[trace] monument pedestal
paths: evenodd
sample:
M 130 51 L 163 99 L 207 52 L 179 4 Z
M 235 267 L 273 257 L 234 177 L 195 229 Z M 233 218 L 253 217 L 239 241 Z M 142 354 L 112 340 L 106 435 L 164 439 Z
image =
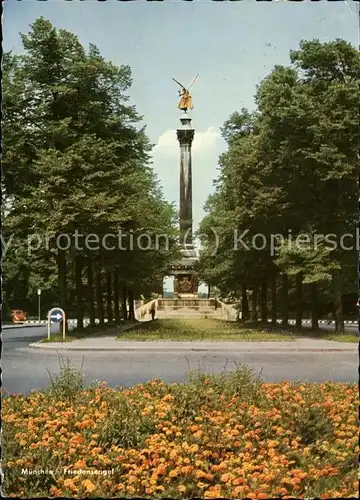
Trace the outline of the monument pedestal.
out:
M 190 299 L 198 297 L 198 281 L 196 273 L 194 270 L 194 265 L 197 260 L 197 256 L 193 246 L 191 245 L 181 250 L 181 258 L 172 268 L 172 273 L 174 277 L 174 294 L 179 298 L 186 298 Z

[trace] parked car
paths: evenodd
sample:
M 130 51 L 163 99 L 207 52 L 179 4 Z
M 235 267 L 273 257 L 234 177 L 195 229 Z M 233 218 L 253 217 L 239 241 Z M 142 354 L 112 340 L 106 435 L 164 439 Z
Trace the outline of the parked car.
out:
M 11 315 L 13 323 L 18 324 L 20 324 L 26 321 L 26 313 L 22 310 L 12 310 L 11 313 Z

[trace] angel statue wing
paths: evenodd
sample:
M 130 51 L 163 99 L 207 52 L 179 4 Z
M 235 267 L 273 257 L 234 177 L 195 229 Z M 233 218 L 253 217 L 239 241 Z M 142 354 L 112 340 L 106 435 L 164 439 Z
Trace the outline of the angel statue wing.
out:
M 190 90 L 190 89 L 193 85 L 197 79 L 199 75 L 200 74 L 197 74 L 190 83 L 187 89 Z
M 172 78 L 178 85 L 184 89 L 185 89 L 184 85 L 182 84 L 174 78 Z

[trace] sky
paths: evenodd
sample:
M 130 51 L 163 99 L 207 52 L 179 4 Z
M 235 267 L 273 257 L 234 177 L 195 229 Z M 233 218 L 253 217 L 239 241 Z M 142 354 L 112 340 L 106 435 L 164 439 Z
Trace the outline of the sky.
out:
M 218 156 L 226 149 L 220 134 L 220 128 L 232 113 L 243 108 L 253 109 L 256 87 L 275 65 L 289 65 L 289 51 L 297 49 L 301 40 L 317 38 L 324 42 L 340 38 L 347 40 L 355 46 L 359 46 L 359 23 L 354 6 L 343 2 L 331 2 L 324 0 L 317 2 L 257 2 L 253 0 L 234 2 L 214 2 L 207 0 L 189 2 L 170 0 L 149 3 L 143 0 L 129 2 L 85 0 L 50 0 L 46 1 L 26 0 L 9 0 L 3 4 L 3 48 L 19 53 L 22 49 L 19 32 L 26 33 L 31 23 L 41 16 L 51 21 L 55 26 L 75 33 L 83 45 L 95 44 L 105 58 L 118 65 L 125 64 L 131 66 L 133 82 L 129 95 L 147 127 L 147 133 L 154 146 L 153 155 L 154 169 L 160 179 L 166 199 L 177 204 L 179 196 L 179 148 L 175 131 L 179 126 L 178 87 L 172 80 L 173 76 L 186 86 L 198 72 L 199 76 L 192 89 L 193 104 L 192 121 L 195 131 L 192 156 L 193 172 L 193 213 L 195 229 L 204 215 L 203 207 L 208 196 L 213 190 L 213 181 L 217 175 Z

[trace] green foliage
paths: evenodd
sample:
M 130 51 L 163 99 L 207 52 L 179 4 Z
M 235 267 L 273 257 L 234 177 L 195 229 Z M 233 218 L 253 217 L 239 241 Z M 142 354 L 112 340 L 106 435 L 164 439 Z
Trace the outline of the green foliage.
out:
M 301 441 L 304 445 L 308 445 L 317 441 L 323 441 L 333 437 L 333 426 L 331 421 L 325 410 L 323 408 L 316 406 L 311 406 L 309 407 L 304 407 L 294 415 L 296 429 L 297 429 L 299 437 L 301 437 Z
M 149 434 L 155 431 L 155 424 L 150 417 L 144 417 L 138 407 L 133 405 L 120 392 L 116 398 L 116 408 L 105 422 L 102 428 L 98 439 L 99 445 L 107 449 L 116 446 L 127 449 L 132 448 L 141 448 Z
M 314 40 L 300 42 L 299 50 L 290 52 L 291 67 L 277 66 L 259 85 L 255 98 L 257 109 L 252 113 L 244 109 L 231 115 L 221 132 L 229 148 L 219 159 L 220 172 L 215 184 L 217 190 L 208 200 L 205 208 L 207 213 L 200 226 L 203 246 L 198 268 L 201 277 L 209 283 L 218 286 L 222 295 L 239 295 L 242 283 L 252 290 L 283 272 L 291 277 L 302 276 L 304 283 L 315 283 L 320 290 L 325 290 L 326 301 L 331 302 L 327 284 L 338 269 L 343 276 L 342 294 L 356 291 L 356 282 L 348 276 L 356 274 L 355 250 L 340 249 L 341 235 L 354 232 L 357 221 L 357 186 L 359 141 L 358 126 L 358 113 L 360 69 L 359 51 L 343 40 L 324 43 Z M 310 236 L 309 244 L 295 248 L 289 244 L 289 230 L 294 239 L 302 235 Z M 253 236 L 259 232 L 267 242 L 267 247 L 259 251 L 251 245 Z M 235 236 L 249 230 L 244 240 L 250 249 L 234 246 Z M 338 279 L 334 284 L 334 293 L 337 298 L 337 315 L 341 316 Z M 326 240 L 314 245 L 315 235 L 330 235 L 336 244 Z M 270 249 L 271 236 L 282 235 L 282 243 Z M 303 299 L 314 302 L 305 286 Z
M 132 81 L 130 68 L 126 65 L 116 66 L 103 58 L 94 44 L 85 49 L 74 34 L 54 27 L 49 21 L 39 17 L 31 26 L 29 33 L 22 35 L 24 55 L 5 54 L 3 67 L 4 81 L 3 119 L 4 123 L 4 193 L 7 204 L 4 234 L 16 238 L 8 253 L 5 265 L 8 269 L 6 285 L 9 307 L 34 307 L 31 301 L 27 301 L 25 290 L 33 297 L 34 287 L 43 286 L 46 306 L 55 301 L 59 305 L 76 303 L 78 319 L 82 315 L 80 303 L 84 292 L 75 281 L 76 272 L 81 274 L 80 281 L 86 282 L 85 272 L 75 261 L 78 254 L 99 263 L 101 270 L 118 270 L 123 288 L 131 289 L 135 297 L 159 287 L 166 269 L 176 253 L 175 211 L 165 200 L 150 161 L 151 146 L 144 127 L 140 126 L 141 117 L 130 101 L 128 94 Z M 121 232 L 124 236 L 122 247 L 109 250 L 101 246 L 92 250 L 90 244 L 86 249 L 83 242 L 90 234 L 101 238 L 107 234 L 116 236 Z M 62 233 L 73 237 L 76 231 L 82 235 L 80 250 L 73 244 L 65 255 L 65 263 L 57 261 L 58 249 L 54 237 Z M 42 240 L 40 248 L 25 257 L 26 243 L 35 234 Z M 136 237 L 142 233 L 148 234 L 153 246 L 147 251 L 139 250 Z M 166 234 L 170 241 L 170 249 L 162 242 L 159 249 L 155 248 L 155 234 Z M 128 247 L 131 235 L 135 242 L 133 250 L 123 250 Z M 64 277 L 64 287 L 59 286 L 58 276 Z M 49 245 L 45 243 L 47 236 L 52 236 Z M 20 247 L 20 253 L 15 252 L 15 246 Z
M 60 373 L 53 375 L 48 371 L 51 385 L 47 390 L 49 396 L 61 399 L 64 398 L 75 399 L 77 395 L 83 388 L 83 383 L 84 377 L 81 371 L 83 364 L 83 362 L 79 370 L 72 366 L 68 358 L 65 362 L 60 355 L 59 361 L 60 363 Z

